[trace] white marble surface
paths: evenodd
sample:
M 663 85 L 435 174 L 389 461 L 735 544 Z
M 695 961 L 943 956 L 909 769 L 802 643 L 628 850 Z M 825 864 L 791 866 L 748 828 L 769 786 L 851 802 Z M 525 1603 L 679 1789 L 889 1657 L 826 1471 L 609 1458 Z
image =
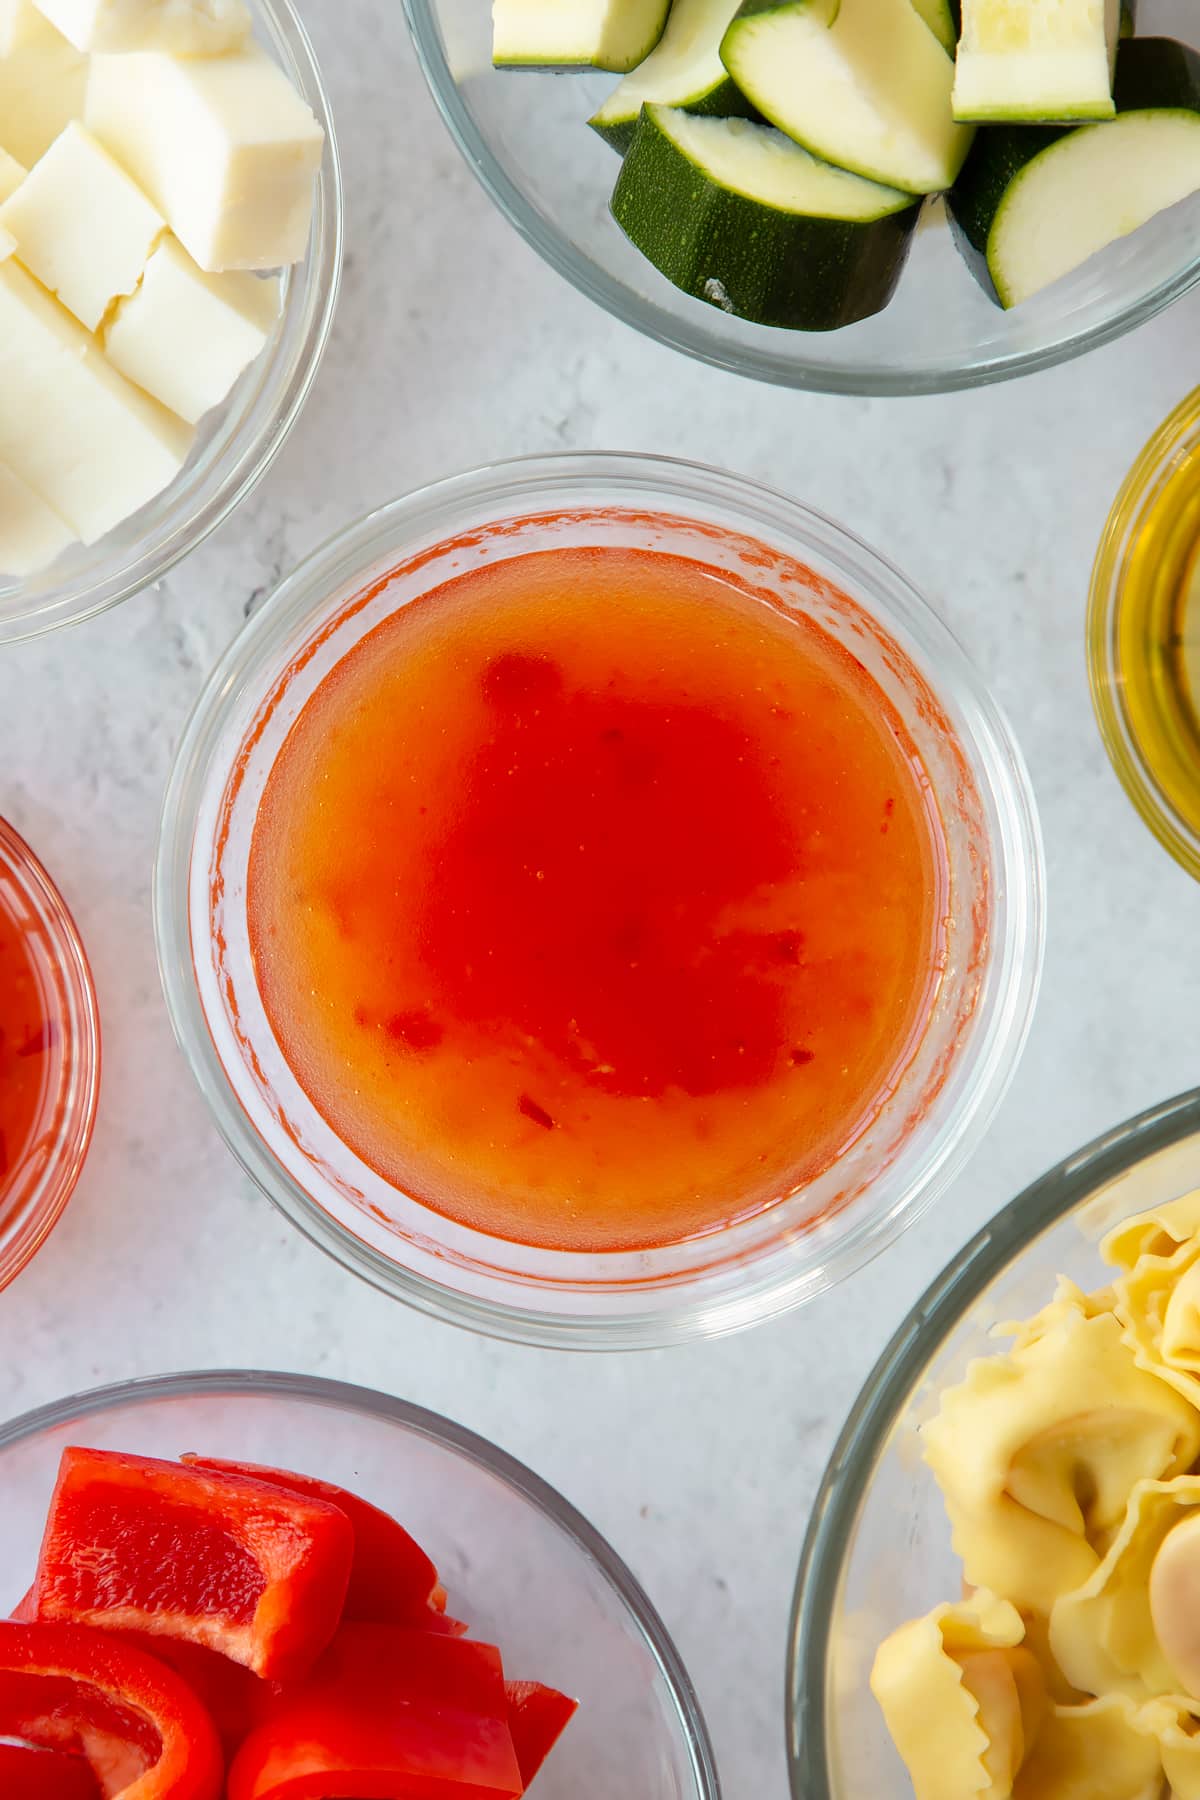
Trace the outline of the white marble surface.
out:
M 189 1366 L 271 1366 L 330 1374 L 382 1387 L 450 1413 L 529 1461 L 594 1519 L 649 1586 L 696 1677 L 730 1800 L 784 1798 L 782 1683 L 787 1610 L 805 1512 L 843 1414 L 892 1324 L 949 1252 L 1020 1185 L 1104 1126 L 1200 1080 L 1200 893 L 1143 831 L 1106 764 L 1088 706 L 1082 640 L 1087 570 L 1110 499 L 1137 446 L 1199 375 L 1200 295 L 1126 342 L 1054 374 L 966 396 L 901 403 L 826 399 L 759 389 L 672 356 L 597 312 L 541 265 L 478 191 L 426 100 L 394 0 L 309 0 L 306 9 L 340 120 L 349 196 L 347 281 L 334 343 L 305 416 L 266 482 L 243 511 L 162 586 L 90 625 L 0 653 L 0 806 L 47 860 L 74 906 L 94 962 L 105 1031 L 104 1087 L 94 1152 L 66 1218 L 36 1262 L 0 1300 L 0 1416 L 105 1380 Z M 872 1268 L 801 1314 L 731 1342 L 636 1358 L 575 1358 L 490 1344 L 415 1317 L 354 1282 L 293 1234 L 247 1184 L 217 1139 L 170 1035 L 155 971 L 148 892 L 160 793 L 178 729 L 208 667 L 258 593 L 332 529 L 379 500 L 465 464 L 556 447 L 654 450 L 727 463 L 826 508 L 887 549 L 937 602 L 1007 706 L 1032 768 L 1048 845 L 1050 926 L 1045 985 L 1029 1049 L 1001 1114 L 973 1165 L 934 1214 Z

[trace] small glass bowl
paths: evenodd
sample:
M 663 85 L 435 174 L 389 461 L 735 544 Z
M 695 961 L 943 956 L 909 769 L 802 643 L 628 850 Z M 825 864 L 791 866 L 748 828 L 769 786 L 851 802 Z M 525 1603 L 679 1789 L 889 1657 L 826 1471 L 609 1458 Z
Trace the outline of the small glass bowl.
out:
M 0 1193 L 0 1289 L 10 1283 L 36 1253 L 60 1217 L 76 1185 L 90 1145 L 98 1098 L 101 1056 L 97 1001 L 87 958 L 73 919 L 46 871 L 20 836 L 0 817 L 0 908 L 24 927 L 25 938 L 42 992 L 45 1016 L 56 1028 L 46 1055 L 47 1074 L 32 1148 L 6 1178 Z
M 637 1581 L 604 1539 L 567 1501 L 516 1460 L 453 1422 L 397 1399 L 346 1384 L 309 1377 L 237 1371 L 159 1376 L 99 1389 L 39 1409 L 0 1427 L 0 1606 L 7 1613 L 30 1585 L 61 1451 L 67 1444 L 174 1459 L 188 1450 L 313 1473 L 356 1492 L 398 1517 L 430 1553 L 449 1592 L 450 1611 L 468 1623 L 475 1639 L 499 1643 L 509 1679 L 540 1679 L 580 1700 L 580 1709 L 537 1781 L 540 1800 L 607 1800 L 622 1794 L 642 1800 L 721 1800 L 709 1738 L 690 1679 L 665 1628 Z
M 338 536 L 282 582 L 226 653 L 187 724 L 167 790 L 154 888 L 159 961 L 174 1028 L 226 1140 L 251 1177 L 312 1240 L 387 1292 L 437 1316 L 512 1339 L 580 1348 L 625 1349 L 732 1331 L 795 1306 L 874 1255 L 951 1181 L 991 1116 L 1024 1043 L 1039 976 L 1043 930 L 1041 849 L 1032 799 L 1021 758 L 996 707 L 942 623 L 896 570 L 835 524 L 776 493 L 708 468 L 638 456 L 571 455 L 503 464 L 442 482 L 383 508 Z M 381 618 L 466 568 L 533 550 L 608 544 L 667 552 L 719 567 L 818 620 L 867 667 L 896 708 L 926 767 L 945 830 L 949 863 L 948 960 L 924 1034 L 872 1121 L 834 1163 L 797 1194 L 722 1229 L 654 1250 L 587 1254 L 532 1249 L 456 1224 L 399 1192 L 347 1150 L 300 1087 L 271 1031 L 254 978 L 245 909 L 246 865 L 260 795 L 288 728 L 323 677 Z
M 1149 440 L 1131 469 L 1112 508 L 1093 568 L 1087 631 L 1089 678 L 1095 712 L 1110 760 L 1136 810 L 1157 839 L 1192 876 L 1200 880 L 1200 392 L 1190 394 Z
M 933 1412 L 940 1389 L 962 1380 L 968 1361 L 997 1351 L 991 1329 L 1001 1322 L 1030 1316 L 1050 1301 L 1060 1272 L 1088 1291 L 1112 1277 L 1096 1246 L 1122 1218 L 1167 1203 L 1200 1185 L 1200 1088 L 1130 1119 L 1053 1168 L 1008 1205 L 953 1259 L 916 1304 L 878 1361 L 846 1421 L 814 1502 L 799 1569 L 792 1616 L 786 1701 L 789 1762 L 793 1800 L 911 1800 L 912 1789 L 867 1683 L 877 1644 L 896 1626 L 961 1593 L 962 1569 L 951 1548 L 941 1494 L 920 1453 L 916 1427 Z
M 956 250 L 938 203 L 928 209 L 894 299 L 881 315 L 831 333 L 808 333 L 757 326 L 676 290 L 625 238 L 608 211 L 619 159 L 585 122 L 618 83 L 614 74 L 498 71 L 492 67 L 491 11 L 476 0 L 404 0 L 408 22 L 433 98 L 468 165 L 499 209 L 548 264 L 597 304 L 651 338 L 720 368 L 778 385 L 832 393 L 909 395 L 967 388 L 1050 367 L 1111 341 L 1161 312 L 1200 280 L 1200 195 L 1168 210 L 1032 300 L 1006 313 L 986 296 Z M 1200 27 L 1194 0 L 1143 0 L 1142 26 L 1200 46 Z
M 196 445 L 182 473 L 147 505 L 91 546 L 75 545 L 44 570 L 15 584 L 0 574 L 0 643 L 16 641 L 99 614 L 160 579 L 219 525 L 246 498 L 270 466 L 300 414 L 316 374 L 331 328 L 341 276 L 343 203 L 340 166 L 328 98 L 309 38 L 291 0 L 249 0 L 257 37 L 295 85 L 325 133 L 325 154 L 315 183 L 312 225 L 307 255 L 284 275 L 282 314 L 269 345 L 240 379 L 227 401 L 202 421 Z

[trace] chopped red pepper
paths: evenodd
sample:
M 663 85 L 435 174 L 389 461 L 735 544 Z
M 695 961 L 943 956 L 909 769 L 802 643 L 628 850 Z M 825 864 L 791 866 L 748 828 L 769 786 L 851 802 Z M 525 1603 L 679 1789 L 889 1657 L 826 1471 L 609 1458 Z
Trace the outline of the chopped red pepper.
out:
M 325 1800 L 334 1795 L 352 1795 L 358 1800 L 514 1800 L 524 1788 L 510 1733 L 500 1653 L 494 1647 L 392 1626 L 360 1623 L 344 1626 L 307 1681 L 277 1695 L 264 1721 L 245 1741 L 228 1774 L 227 1800 Z
M 160 1634 L 204 1644 L 268 1679 L 292 1679 L 305 1673 L 337 1629 L 350 1571 L 355 1535 L 344 1513 L 327 1501 L 281 1490 L 251 1479 L 116 1453 L 69 1448 L 64 1452 L 43 1540 L 34 1592 L 38 1618 Z
M 204 1706 L 215 1725 L 227 1758 L 231 1758 L 251 1729 L 259 1722 L 275 1689 L 244 1666 L 199 1644 L 148 1633 L 120 1632 L 120 1641 L 131 1643 L 164 1662 L 186 1682 Z
M 578 1702 L 553 1689 L 536 1682 L 508 1682 L 506 1686 L 509 1725 L 522 1779 L 527 1790 L 578 1708 Z
M 354 1555 L 343 1613 L 343 1619 L 417 1624 L 440 1592 L 439 1613 L 445 1609 L 445 1592 L 439 1588 L 436 1567 L 420 1546 L 395 1519 L 364 1499 L 327 1481 L 279 1469 L 188 1454 L 181 1460 L 193 1467 L 249 1477 L 276 1488 L 332 1503 L 345 1513 L 354 1529 Z
M 219 1800 L 223 1760 L 215 1730 L 203 1706 L 185 1683 L 157 1659 L 102 1632 L 74 1626 L 0 1621 L 0 1734 L 83 1757 L 108 1800 Z
M 7 1800 L 99 1800 L 100 1791 L 90 1766 L 81 1756 L 25 1745 L 0 1743 L 0 1794 Z

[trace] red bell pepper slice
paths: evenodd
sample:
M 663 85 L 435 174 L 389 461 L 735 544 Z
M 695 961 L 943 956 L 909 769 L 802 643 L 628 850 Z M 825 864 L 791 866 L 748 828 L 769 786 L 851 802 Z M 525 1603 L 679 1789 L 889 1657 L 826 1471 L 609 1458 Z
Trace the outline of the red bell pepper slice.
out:
M 149 1632 L 199 1643 L 249 1667 L 265 1679 L 292 1679 L 304 1674 L 330 1640 L 340 1619 L 354 1548 L 354 1533 L 344 1513 L 327 1501 L 281 1491 L 256 1480 L 111 1452 L 67 1448 L 63 1456 L 46 1524 L 34 1590 L 38 1619 Z
M 91 1767 L 81 1756 L 33 1746 L 0 1743 L 0 1794 L 7 1800 L 99 1800 L 100 1791 Z
M 120 1632 L 120 1641 L 130 1643 L 161 1660 L 184 1680 L 204 1706 L 216 1728 L 227 1759 L 231 1759 L 243 1740 L 263 1716 L 275 1689 L 244 1666 L 200 1644 L 147 1633 Z
M 555 1690 L 536 1682 L 507 1682 L 506 1687 L 509 1725 L 523 1783 L 527 1790 L 578 1709 L 578 1702 Z
M 157 1659 L 104 1633 L 77 1626 L 0 1621 L 0 1735 L 83 1756 L 106 1800 L 218 1800 L 224 1758 L 211 1719 L 189 1687 Z
M 252 1478 L 286 1492 L 292 1492 L 334 1504 L 348 1516 L 354 1531 L 354 1556 L 343 1611 L 344 1620 L 418 1624 L 431 1605 L 440 1613 L 446 1608 L 445 1590 L 439 1587 L 436 1566 L 411 1536 L 393 1517 L 356 1495 L 327 1481 L 280 1469 L 188 1454 L 182 1460 L 190 1466 Z
M 227 1785 L 228 1800 L 326 1800 L 335 1795 L 354 1796 L 354 1800 L 516 1800 L 524 1788 L 510 1733 L 500 1654 L 494 1647 L 392 1626 L 358 1623 L 344 1626 L 307 1681 L 277 1695 L 264 1722 L 245 1740 L 231 1767 Z

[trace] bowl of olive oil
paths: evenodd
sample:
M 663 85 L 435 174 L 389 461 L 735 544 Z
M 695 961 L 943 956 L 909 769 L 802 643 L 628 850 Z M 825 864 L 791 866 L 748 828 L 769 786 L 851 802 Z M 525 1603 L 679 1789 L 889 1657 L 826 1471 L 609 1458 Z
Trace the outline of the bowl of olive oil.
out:
M 1200 392 L 1196 390 L 1178 407 L 1148 442 L 1129 473 L 1110 514 L 1093 569 L 1088 620 L 1089 677 L 1095 711 L 1109 757 L 1138 813 L 1163 845 L 1187 871 L 1200 880 Z

